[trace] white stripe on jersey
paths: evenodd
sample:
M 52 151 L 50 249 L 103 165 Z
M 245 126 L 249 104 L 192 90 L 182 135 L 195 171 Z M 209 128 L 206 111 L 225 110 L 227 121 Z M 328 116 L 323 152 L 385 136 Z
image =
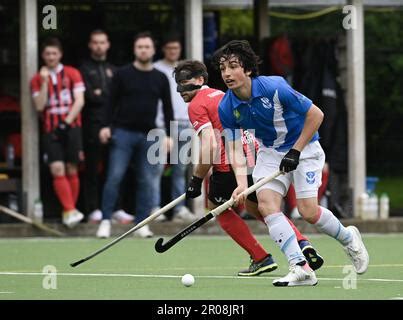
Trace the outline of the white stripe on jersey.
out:
M 273 141 L 273 148 L 277 148 L 284 144 L 286 136 L 288 132 L 288 131 L 283 114 L 283 107 L 280 102 L 278 95 L 278 90 L 276 90 L 273 99 L 274 104 L 273 125 L 277 134 L 277 138 Z

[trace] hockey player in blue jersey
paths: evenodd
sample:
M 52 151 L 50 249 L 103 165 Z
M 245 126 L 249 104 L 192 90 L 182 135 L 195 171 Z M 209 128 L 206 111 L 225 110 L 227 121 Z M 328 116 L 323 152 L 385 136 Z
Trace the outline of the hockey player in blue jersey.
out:
M 340 242 L 353 264 L 357 273 L 364 273 L 368 268 L 369 256 L 358 230 L 355 226 L 344 227 L 331 211 L 318 205 L 317 194 L 321 181 L 321 174 L 325 159 L 325 155 L 320 145 L 318 131 L 324 116 L 321 110 L 308 98 L 291 88 L 284 78 L 276 76 L 258 76 L 258 66 L 259 60 L 247 41 L 234 41 L 230 42 L 216 52 L 213 61 L 214 65 L 220 69 L 222 78 L 228 89 L 220 103 L 219 114 L 225 132 L 232 166 L 237 177 L 238 186 L 234 191 L 233 196 L 239 204 L 246 200 L 239 194 L 247 188 L 246 172 L 243 157 L 240 137 L 240 129 L 252 130 L 260 143 L 256 165 L 253 172 L 254 183 L 280 170 L 283 174 L 257 190 L 259 209 L 265 220 L 271 237 L 287 257 L 291 271 L 284 277 L 273 281 L 274 286 L 288 286 L 317 285 L 317 280 L 314 271 L 310 269 L 299 247 L 293 231 L 281 210 L 281 202 L 292 182 L 296 192 L 298 210 L 303 218 L 322 232 L 332 237 Z

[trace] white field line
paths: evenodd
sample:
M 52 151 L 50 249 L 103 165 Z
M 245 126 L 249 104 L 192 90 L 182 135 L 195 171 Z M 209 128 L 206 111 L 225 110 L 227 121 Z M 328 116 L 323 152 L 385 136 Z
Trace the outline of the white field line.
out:
M 25 238 L 0 238 L 0 244 L 4 243 L 8 245 L 10 241 L 19 243 L 30 242 L 88 242 L 99 241 L 100 244 L 106 242 L 93 237 L 85 237 L 63 238 L 39 237 L 29 237 Z M 204 240 L 202 241 L 211 240 L 231 240 L 225 235 L 190 235 L 189 238 L 196 240 Z M 364 238 L 373 238 L 384 237 L 389 238 L 398 237 L 402 237 L 403 233 L 388 233 L 384 234 L 372 233 L 363 233 Z M 156 237 L 152 239 L 141 239 L 130 237 L 127 238 L 128 240 L 150 242 L 155 242 L 158 236 L 159 237 L 169 238 L 173 235 L 156 235 Z M 329 238 L 322 234 L 305 234 L 310 238 Z M 262 234 L 257 236 L 257 238 L 266 238 L 270 240 L 266 235 Z M 110 237 L 111 242 L 115 237 Z
M 167 272 L 168 271 L 172 272 L 173 271 L 189 271 L 189 270 L 194 272 L 199 271 L 218 271 L 217 267 L 209 266 L 202 267 L 198 266 L 196 267 L 179 267 L 157 268 L 159 269 L 153 268 L 132 268 L 132 271 L 139 272 L 154 272 L 159 271 L 159 272 L 163 271 Z M 374 265 L 369 265 L 369 268 L 399 268 L 403 267 L 403 264 L 378 264 Z M 22 270 L 0 271 L 0 275 L 4 274 L 13 273 L 19 274 L 32 273 L 36 273 L 27 269 L 23 270 Z M 332 268 L 343 268 L 350 264 L 346 264 L 344 265 L 325 265 L 321 267 L 321 269 Z M 234 270 L 234 267 L 220 267 L 219 270 Z M 71 274 L 70 272 L 65 274 Z M 241 266 L 238 267 L 241 268 Z
M 205 266 L 207 267 L 194 267 L 196 268 L 188 267 L 179 267 L 163 268 L 153 269 L 141 268 L 135 269 L 138 273 L 141 269 L 141 272 L 157 271 L 166 271 L 171 270 L 169 271 L 179 270 L 177 271 L 184 270 L 210 270 L 217 271 L 217 267 L 211 267 Z M 402 268 L 403 264 L 378 264 L 376 265 L 369 265 L 369 268 Z M 349 265 L 350 264 L 345 264 L 343 265 L 325 265 L 320 268 L 322 271 L 322 269 L 331 268 L 343 268 Z M 221 267 L 218 269 L 223 270 L 234 270 L 234 267 Z
M 217 267 L 208 267 L 210 266 L 203 267 L 199 266 L 194 268 L 190 267 L 179 267 L 157 268 L 159 269 L 151 268 L 135 268 L 131 271 L 142 272 L 167 271 L 195 270 L 199 271 L 201 270 L 205 271 L 208 270 L 217 271 Z M 402 268 L 403 264 L 378 264 L 376 265 L 369 265 L 369 268 Z M 345 264 L 343 265 L 325 265 L 320 268 L 322 271 L 322 269 L 331 268 L 343 268 L 349 265 L 350 264 Z M 218 269 L 223 270 L 234 270 L 234 267 L 221 267 Z M 25 270 L 21 270 L 22 272 L 27 271 Z M 241 266 L 238 267 L 241 268 Z
M 84 277 L 121 277 L 144 278 L 181 278 L 181 275 L 163 275 L 141 274 L 119 274 L 97 273 L 56 273 L 57 276 Z M 218 279 L 269 279 L 275 279 L 279 277 L 249 277 L 227 276 L 214 276 L 210 275 L 198 276 L 196 274 L 195 278 Z M 29 272 L 0 272 L 0 276 L 49 276 L 51 273 Z M 357 280 L 361 281 L 384 282 L 402 282 L 403 284 L 403 279 L 380 279 L 374 278 L 370 279 L 358 278 Z M 318 280 L 331 281 L 343 281 L 345 278 L 318 278 Z

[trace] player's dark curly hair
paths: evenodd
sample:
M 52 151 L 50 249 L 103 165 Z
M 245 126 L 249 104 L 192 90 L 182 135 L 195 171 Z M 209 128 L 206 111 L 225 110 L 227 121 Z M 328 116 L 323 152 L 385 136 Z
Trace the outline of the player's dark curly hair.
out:
M 234 40 L 229 42 L 215 52 L 212 59 L 212 63 L 215 68 L 219 70 L 220 62 L 228 60 L 233 56 L 237 57 L 241 66 L 243 67 L 245 71 L 251 71 L 251 77 L 255 77 L 259 75 L 259 70 L 258 66 L 261 62 L 260 58 L 256 54 L 251 47 L 248 41 L 244 40 Z
M 193 74 L 200 74 L 200 76 L 203 76 L 204 80 L 204 84 L 207 84 L 208 80 L 208 75 L 207 68 L 204 63 L 201 62 L 196 60 L 184 60 L 180 62 L 179 62 L 173 73 L 174 76 L 184 70 L 190 71 Z

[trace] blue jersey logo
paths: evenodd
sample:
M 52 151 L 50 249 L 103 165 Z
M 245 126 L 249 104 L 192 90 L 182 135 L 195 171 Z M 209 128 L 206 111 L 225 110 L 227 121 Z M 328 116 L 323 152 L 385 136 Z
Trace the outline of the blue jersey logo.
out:
M 267 109 L 271 109 L 273 106 L 270 101 L 267 97 L 261 97 L 261 100 L 263 107 Z
M 308 184 L 313 184 L 315 181 L 315 172 L 306 172 L 306 180 Z

